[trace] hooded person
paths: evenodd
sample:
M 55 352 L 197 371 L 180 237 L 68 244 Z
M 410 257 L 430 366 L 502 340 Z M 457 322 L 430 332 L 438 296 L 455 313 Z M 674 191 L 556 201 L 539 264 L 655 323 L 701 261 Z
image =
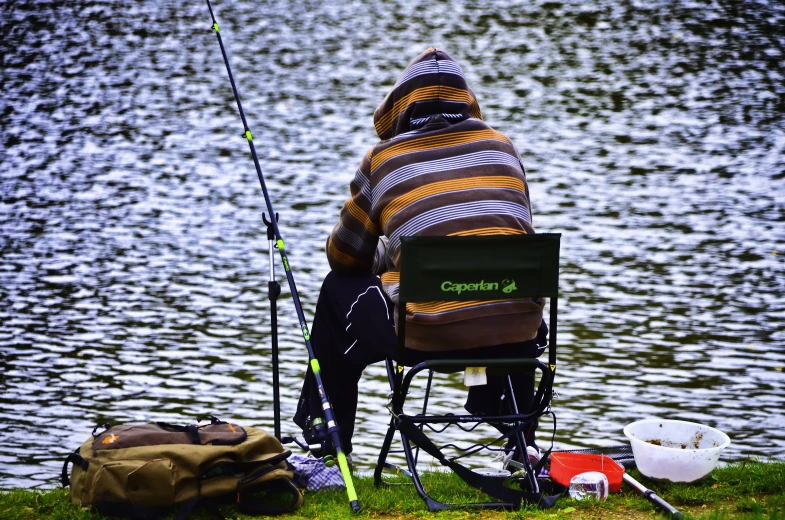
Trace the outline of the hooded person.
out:
M 359 381 L 366 366 L 396 355 L 396 324 L 403 312 L 397 308 L 401 236 L 443 236 L 533 234 L 528 185 L 520 156 L 510 139 L 487 125 L 460 66 L 444 51 L 431 47 L 414 59 L 408 66 L 374 113 L 374 125 L 380 140 L 364 155 L 349 188 L 351 195 L 340 211 L 340 217 L 326 244 L 327 258 L 331 269 L 322 286 L 311 331 L 312 347 L 321 367 L 321 376 L 339 425 L 344 452 L 351 454 Z M 543 352 L 547 330 L 542 319 L 543 301 L 513 299 L 490 302 L 444 302 L 408 303 L 406 313 L 406 348 L 423 354 L 423 359 L 437 357 L 440 351 L 465 349 L 465 356 L 536 357 Z M 309 367 L 294 420 L 303 429 L 307 442 L 314 438 L 313 425 L 321 420 L 321 404 Z M 489 385 L 471 387 L 466 407 L 470 413 L 498 413 L 501 401 L 502 383 L 489 379 Z M 516 397 L 522 412 L 527 412 L 533 397 L 533 375 L 514 382 Z

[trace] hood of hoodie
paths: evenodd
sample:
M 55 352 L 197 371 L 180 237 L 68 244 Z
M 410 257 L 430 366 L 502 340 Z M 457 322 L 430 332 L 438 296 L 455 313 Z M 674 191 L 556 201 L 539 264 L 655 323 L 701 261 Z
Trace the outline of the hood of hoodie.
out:
M 473 93 L 470 89 L 460 66 L 444 51 L 434 48 L 429 48 L 412 61 L 406 68 L 392 89 L 386 96 L 374 113 L 374 125 L 379 138 L 383 140 L 390 139 L 403 133 L 420 127 L 439 116 L 449 122 L 458 122 L 470 117 L 482 119 L 481 110 Z

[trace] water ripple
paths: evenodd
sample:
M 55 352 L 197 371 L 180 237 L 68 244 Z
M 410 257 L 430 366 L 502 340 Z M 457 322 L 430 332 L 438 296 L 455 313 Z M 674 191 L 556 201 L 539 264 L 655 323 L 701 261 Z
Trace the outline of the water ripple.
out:
M 785 298 L 785 192 L 780 188 L 785 174 L 785 8 L 774 3 L 598 2 L 427 4 L 358 0 L 344 3 L 234 2 L 215 6 L 284 236 L 306 316 L 310 319 L 327 266 L 322 251 L 360 157 L 373 142 L 372 111 L 408 60 L 429 44 L 444 47 L 462 63 L 489 122 L 517 142 L 527 168 L 537 229 L 563 233 L 556 443 L 561 447 L 607 445 L 623 441 L 622 426 L 646 416 L 664 416 L 708 423 L 725 431 L 734 439 L 726 457 L 785 456 Z M 55 485 L 62 458 L 85 439 L 95 424 L 110 421 L 187 421 L 206 413 L 272 429 L 267 244 L 261 213 L 266 211 L 209 18 L 203 4 L 91 2 L 71 4 L 47 0 L 14 3 L 6 8 L 0 43 L 4 75 L 0 117 L 0 388 L 0 487 Z M 355 444 L 357 465 L 370 467 L 387 423 L 385 368 L 373 365 L 363 381 Z M 279 304 L 283 418 L 292 417 L 307 359 L 287 287 Z M 465 391 L 459 379 L 438 375 L 434 411 L 462 402 Z M 467 442 L 458 431 L 450 440 Z

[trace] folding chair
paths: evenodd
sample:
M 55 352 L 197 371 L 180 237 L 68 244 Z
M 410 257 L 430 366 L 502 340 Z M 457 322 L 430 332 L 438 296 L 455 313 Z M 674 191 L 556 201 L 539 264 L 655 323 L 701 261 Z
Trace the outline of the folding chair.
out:
M 388 357 L 386 364 L 391 387 L 391 420 L 374 473 L 376 486 L 383 484 L 382 475 L 395 433 L 399 431 L 409 472 L 417 490 L 432 511 L 457 507 L 516 508 L 525 503 L 549 506 L 556 499 L 545 495 L 526 454 L 525 429 L 549 408 L 556 365 L 558 285 L 560 234 L 539 234 L 535 235 L 443 237 L 403 237 L 401 241 L 401 272 L 400 276 L 397 363 Z M 463 351 L 439 352 L 438 358 L 415 362 L 429 354 L 405 348 L 406 326 L 403 312 L 407 303 L 433 301 L 499 300 L 516 298 L 550 298 L 548 365 L 534 358 L 480 358 L 466 359 L 461 357 Z M 507 415 L 486 415 L 466 414 L 427 415 L 426 410 L 433 372 L 446 373 L 460 372 L 475 367 L 485 367 L 487 375 L 506 376 L 505 402 L 510 406 Z M 412 446 L 426 451 L 468 484 L 501 501 L 464 504 L 447 504 L 434 499 L 425 491 L 417 469 L 417 459 Z M 513 437 L 523 454 L 523 477 L 518 479 L 519 490 L 506 486 L 504 480 L 474 472 L 457 461 L 462 458 L 491 448 L 492 444 Z M 472 431 L 479 423 L 487 423 L 506 433 L 490 443 L 478 443 L 465 449 L 452 444 L 437 447 L 424 432 L 424 426 L 437 433 L 452 425 L 459 425 L 465 431 Z M 526 371 L 533 373 L 538 370 L 542 373 L 530 413 L 520 413 L 514 397 L 510 375 Z M 430 371 L 422 413 L 406 414 L 404 406 L 413 378 L 424 370 Z M 443 284 L 476 284 L 481 279 L 484 283 L 482 291 L 444 291 Z M 447 458 L 442 452 L 448 446 L 461 454 Z

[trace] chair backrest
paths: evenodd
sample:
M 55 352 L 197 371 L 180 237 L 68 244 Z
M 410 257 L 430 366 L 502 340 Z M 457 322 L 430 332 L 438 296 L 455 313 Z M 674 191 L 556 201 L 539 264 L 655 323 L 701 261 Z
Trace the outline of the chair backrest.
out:
M 491 300 L 525 298 L 551 298 L 550 332 L 551 355 L 555 364 L 556 328 L 556 315 L 558 303 L 558 289 L 560 234 L 537 234 L 531 235 L 459 236 L 423 236 L 401 237 L 401 269 L 399 292 L 399 313 L 403 312 L 406 302 L 443 301 Z M 399 343 L 402 347 L 405 341 L 405 319 L 399 319 Z

